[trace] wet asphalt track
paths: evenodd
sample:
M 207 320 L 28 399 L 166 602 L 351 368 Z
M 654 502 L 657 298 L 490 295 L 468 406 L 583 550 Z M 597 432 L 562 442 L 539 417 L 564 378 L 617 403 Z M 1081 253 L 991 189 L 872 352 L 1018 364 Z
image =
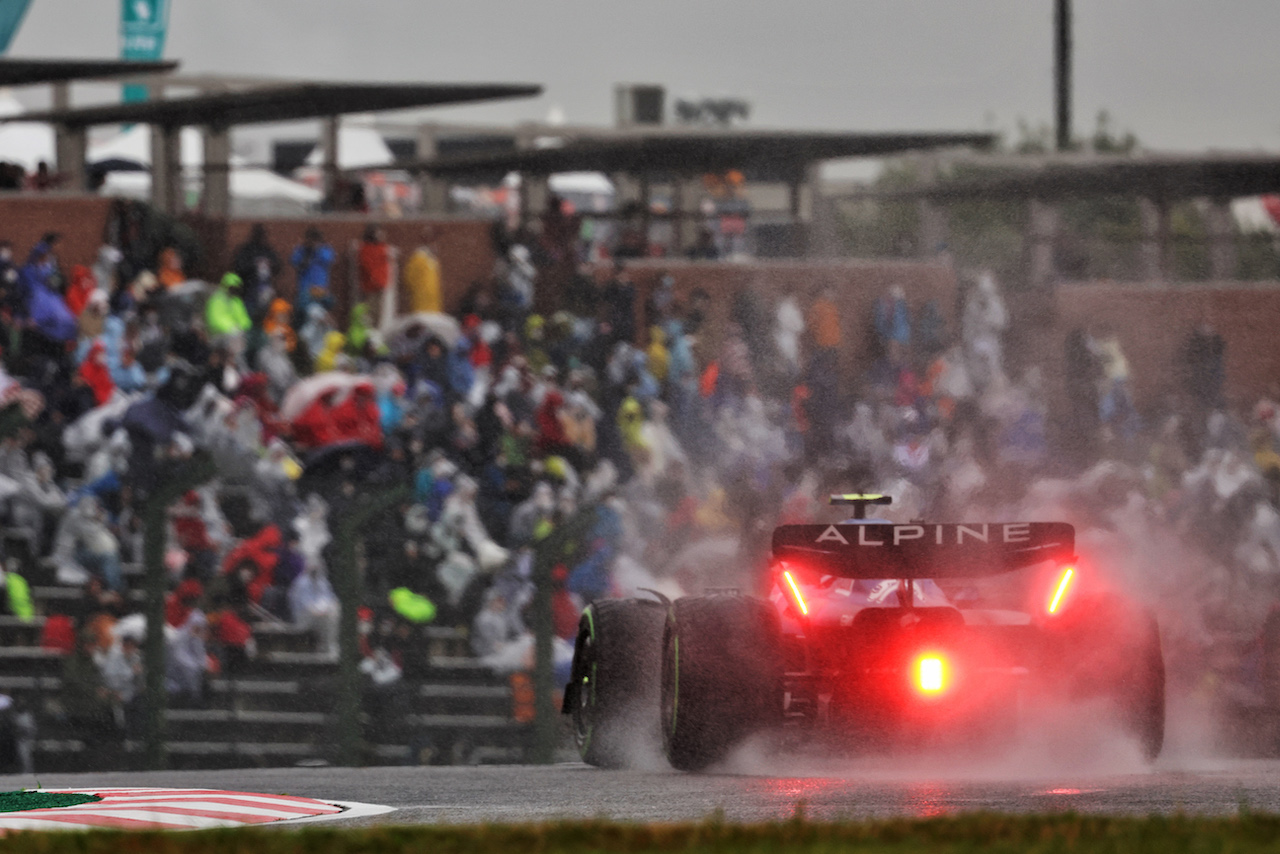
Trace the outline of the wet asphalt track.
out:
M 885 758 L 818 767 L 816 759 L 770 773 L 751 767 L 698 776 L 665 771 L 603 771 L 582 765 L 394 768 L 370 769 L 304 768 L 203 772 L 174 772 L 50 775 L 38 781 L 47 788 L 122 785 L 231 789 L 383 804 L 398 808 L 392 813 L 354 823 L 470 823 L 604 817 L 628 821 L 665 822 L 702 819 L 718 811 L 729 821 L 767 821 L 791 817 L 800 802 L 811 819 L 935 815 L 977 810 L 1028 812 L 1066 811 L 1130 814 L 1183 812 L 1205 814 L 1235 813 L 1243 803 L 1255 811 L 1280 812 L 1280 760 L 1168 760 L 1149 770 L 1121 755 L 1092 768 L 1039 768 L 1017 757 L 991 765 L 959 764 L 951 768 L 920 760 L 901 761 Z M 36 784 L 29 778 L 0 776 L 0 789 L 7 790 Z

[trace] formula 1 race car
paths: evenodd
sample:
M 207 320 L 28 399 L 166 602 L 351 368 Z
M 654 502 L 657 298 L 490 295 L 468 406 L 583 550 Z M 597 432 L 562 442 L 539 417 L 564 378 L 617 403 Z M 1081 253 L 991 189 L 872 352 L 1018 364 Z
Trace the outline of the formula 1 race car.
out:
M 898 524 L 866 518 L 866 507 L 891 503 L 886 495 L 832 496 L 832 503 L 854 506 L 854 518 L 837 525 L 780 525 L 772 535 L 772 589 L 768 599 L 721 590 L 671 601 L 661 597 L 594 601 L 582 614 L 563 711 L 571 715 L 580 756 L 590 764 L 614 768 L 636 764 L 636 744 L 659 741 L 669 763 L 679 770 L 705 770 L 754 735 L 779 735 L 846 748 L 934 744 L 952 739 L 1007 739 L 1034 705 L 1099 699 L 1151 761 L 1162 749 L 1165 722 L 1164 667 L 1157 624 L 1151 613 L 1111 592 L 1091 589 L 1093 579 L 1076 564 L 1073 526 L 1064 523 Z

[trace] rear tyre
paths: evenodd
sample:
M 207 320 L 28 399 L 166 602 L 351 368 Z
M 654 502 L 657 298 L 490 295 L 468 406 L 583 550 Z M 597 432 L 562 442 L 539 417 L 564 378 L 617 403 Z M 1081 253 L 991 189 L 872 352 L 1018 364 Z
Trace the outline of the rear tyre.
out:
M 1273 608 L 1264 621 L 1261 633 L 1262 654 L 1261 659 L 1263 692 L 1266 703 L 1271 709 L 1280 708 L 1280 610 Z
M 1126 728 L 1138 741 L 1145 759 L 1150 763 L 1158 757 L 1163 747 L 1166 711 L 1165 702 L 1165 671 L 1157 622 L 1150 613 L 1142 613 L 1140 630 L 1132 654 L 1132 664 L 1128 677 L 1120 687 L 1118 701 L 1123 722 Z
M 656 755 L 659 743 L 659 690 L 661 641 L 666 610 L 659 602 L 639 599 L 600 600 L 585 608 L 578 628 L 570 684 L 566 687 L 566 709 L 572 717 L 575 742 L 583 762 L 601 767 L 616 768 L 630 766 L 647 746 Z
M 679 770 L 700 771 L 725 758 L 730 750 L 754 734 L 776 729 L 783 722 L 783 654 L 779 619 L 773 606 L 763 600 L 736 595 L 714 595 L 678 599 L 669 610 L 662 642 L 661 720 L 664 751 L 670 764 Z
M 1137 740 L 1146 759 L 1153 762 L 1163 747 L 1165 722 L 1165 672 L 1158 626 L 1151 612 L 1136 607 L 1113 594 L 1106 593 L 1081 598 L 1064 617 L 1065 630 L 1058 638 L 1056 661 L 1070 663 L 1074 697 L 1081 700 L 1099 696 L 1114 702 L 1122 728 Z

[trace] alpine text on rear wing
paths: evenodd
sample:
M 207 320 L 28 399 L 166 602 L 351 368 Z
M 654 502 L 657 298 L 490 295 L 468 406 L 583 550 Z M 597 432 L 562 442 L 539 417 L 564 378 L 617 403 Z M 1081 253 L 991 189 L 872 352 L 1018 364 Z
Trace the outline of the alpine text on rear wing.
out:
M 1074 529 L 1069 523 L 1017 523 L 787 525 L 776 528 L 771 542 L 774 558 L 800 569 L 852 578 L 933 578 L 986 576 L 1014 570 L 1048 560 L 1068 561 L 1074 558 Z

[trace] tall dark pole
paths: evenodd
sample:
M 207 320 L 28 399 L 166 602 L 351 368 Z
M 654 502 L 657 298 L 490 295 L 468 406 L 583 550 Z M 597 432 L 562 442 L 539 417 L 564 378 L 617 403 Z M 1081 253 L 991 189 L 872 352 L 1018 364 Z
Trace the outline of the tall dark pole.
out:
M 534 591 L 530 607 L 530 623 L 535 637 L 533 678 L 535 697 L 535 713 L 530 761 L 535 764 L 553 763 L 562 728 L 559 709 L 555 706 L 554 695 L 557 689 L 554 678 L 553 646 L 554 630 L 553 601 L 553 569 L 558 564 L 573 565 L 580 557 L 580 550 L 598 519 L 596 505 L 587 505 L 555 528 L 535 546 L 532 571 Z
M 1071 143 L 1072 42 L 1071 0 L 1055 0 L 1055 92 L 1056 124 L 1056 148 L 1060 151 L 1069 150 Z
M 145 503 L 143 511 L 144 541 L 143 549 L 146 592 L 144 608 L 148 629 L 144 643 L 145 694 L 146 701 L 145 737 L 145 762 L 148 770 L 163 770 L 167 764 L 166 737 L 166 715 L 167 695 L 165 685 L 166 663 L 164 633 L 167 572 L 163 561 L 168 521 L 167 508 L 188 491 L 197 487 L 215 475 L 216 466 L 212 458 L 204 452 L 199 452 L 186 461 L 167 467 L 164 482 L 158 486 Z
M 331 584 L 341 604 L 339 619 L 339 680 L 335 701 L 338 729 L 338 763 L 345 766 L 359 765 L 361 761 L 360 693 L 358 608 L 361 604 L 361 582 L 356 563 L 357 541 L 370 521 L 410 497 L 409 489 L 401 485 L 392 487 L 383 493 L 363 496 L 357 506 L 344 518 L 338 520 L 334 540 L 335 559 L 332 566 Z

